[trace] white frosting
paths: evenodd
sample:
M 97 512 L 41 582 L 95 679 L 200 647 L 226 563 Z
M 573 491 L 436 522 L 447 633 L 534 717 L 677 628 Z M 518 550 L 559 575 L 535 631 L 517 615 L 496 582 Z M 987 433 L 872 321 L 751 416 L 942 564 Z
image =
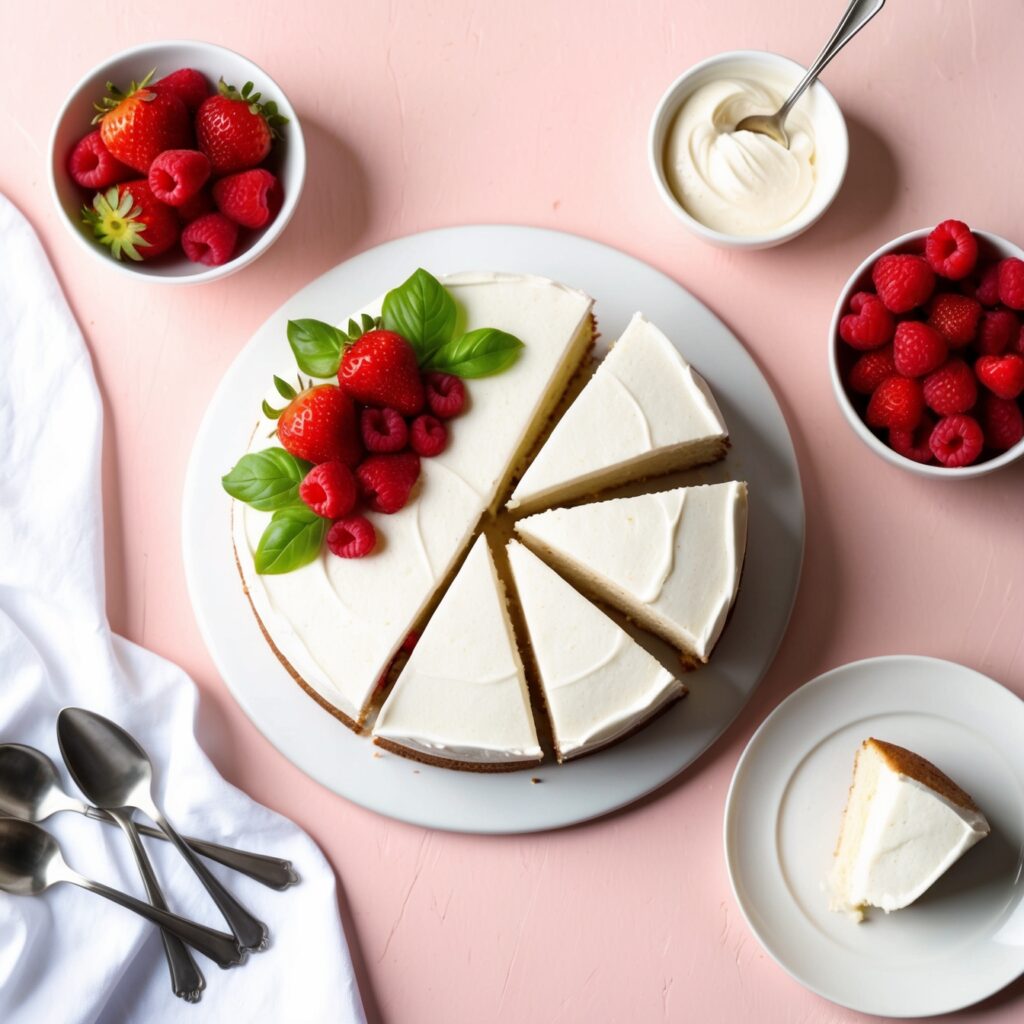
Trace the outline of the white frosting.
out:
M 619 739 L 685 692 L 683 685 L 616 623 L 522 545 L 514 541 L 507 547 L 515 583 L 561 761 L 583 754 Z
M 722 632 L 738 588 L 745 553 L 747 518 L 747 484 L 729 482 L 602 501 L 566 509 L 555 509 L 519 520 L 515 528 L 533 547 L 572 568 L 606 600 L 691 655 L 705 661 Z
M 780 108 L 794 82 L 762 66 L 756 69 L 757 80 L 737 75 L 702 84 L 682 102 L 669 131 L 665 153 L 665 169 L 670 187 L 688 213 L 707 227 L 732 235 L 750 236 L 771 233 L 792 221 L 806 208 L 818 181 L 813 95 L 806 92 L 789 114 L 785 126 L 790 142 L 789 150 L 762 133 L 733 131 L 742 118 L 752 114 L 771 114 Z
M 451 441 L 442 456 L 422 460 L 421 478 L 408 505 L 394 515 L 368 514 L 378 531 L 379 548 L 363 559 L 341 559 L 325 548 L 312 563 L 288 574 L 259 576 L 254 571 L 252 557 L 270 515 L 235 503 L 232 531 L 245 582 L 257 612 L 275 645 L 304 680 L 348 717 L 358 720 L 392 657 L 468 544 L 483 512 L 492 504 L 525 438 L 529 436 L 581 330 L 585 329 L 593 301 L 587 295 L 546 279 L 512 274 L 468 273 L 444 279 L 460 310 L 459 330 L 492 325 L 514 334 L 525 343 L 518 361 L 504 374 L 468 382 L 468 409 L 450 423 Z M 296 371 L 283 334 L 280 376 L 290 379 Z M 271 424 L 261 419 L 250 450 L 276 444 L 266 436 Z M 375 315 L 380 310 L 380 299 L 363 310 Z
M 430 620 L 380 712 L 373 735 L 429 755 L 471 763 L 537 762 L 541 757 L 521 663 L 507 613 L 504 595 L 484 536 L 479 537 Z
M 636 313 L 597 371 L 566 412 L 514 490 L 508 508 L 562 502 L 602 487 L 607 479 L 619 480 L 628 466 L 635 465 L 635 476 L 642 476 L 651 459 L 681 446 L 724 441 L 728 436 L 726 424 L 708 387 L 664 334 L 640 313 Z M 682 459 L 676 468 L 685 468 Z

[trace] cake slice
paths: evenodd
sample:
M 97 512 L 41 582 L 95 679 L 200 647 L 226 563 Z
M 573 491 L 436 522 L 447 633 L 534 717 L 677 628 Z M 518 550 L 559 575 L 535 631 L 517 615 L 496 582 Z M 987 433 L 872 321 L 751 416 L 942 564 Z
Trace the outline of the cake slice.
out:
M 621 627 L 521 544 L 513 540 L 507 548 L 517 595 L 553 731 L 557 758 L 561 762 L 596 750 L 629 736 L 686 692 L 685 687 Z
M 513 491 L 507 508 L 522 513 L 565 502 L 643 478 L 711 463 L 725 457 L 729 444 L 728 430 L 709 387 L 665 335 L 640 313 L 636 313 L 615 345 L 557 425 Z
M 419 639 L 378 716 L 373 732 L 375 742 L 385 749 L 429 764 L 475 771 L 511 770 L 537 764 L 542 756 L 535 729 L 526 682 L 508 613 L 503 587 L 497 575 L 485 536 L 478 538 Z
M 739 586 L 746 546 L 747 520 L 747 484 L 740 482 L 726 482 L 603 501 L 565 509 L 554 509 L 519 520 L 514 526 L 521 538 L 583 592 L 604 601 L 677 648 L 686 662 L 706 662 L 726 623 Z
M 851 785 L 835 853 L 830 880 L 833 910 L 848 912 L 860 922 L 865 907 L 874 906 L 891 913 L 913 903 L 968 850 L 991 832 L 988 822 L 969 795 L 926 759 L 900 746 L 869 737 L 857 751 Z

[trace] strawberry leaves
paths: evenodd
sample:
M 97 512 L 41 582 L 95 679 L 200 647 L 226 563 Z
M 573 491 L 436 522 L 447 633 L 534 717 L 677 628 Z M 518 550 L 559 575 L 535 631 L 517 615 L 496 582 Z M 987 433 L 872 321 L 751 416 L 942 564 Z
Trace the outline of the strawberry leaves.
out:
M 329 520 L 323 518 L 304 505 L 286 507 L 276 512 L 262 535 L 254 555 L 254 563 L 257 574 L 266 575 L 287 573 L 307 564 L 315 559 L 320 551 L 330 525 Z
M 259 511 L 275 512 L 287 507 L 301 505 L 297 488 L 311 468 L 311 464 L 292 455 L 280 447 L 273 447 L 244 455 L 231 471 L 222 478 L 222 485 L 228 494 Z
M 493 328 L 480 328 L 448 342 L 435 351 L 424 365 L 423 369 L 446 373 L 463 378 L 477 378 L 499 374 L 510 367 L 517 360 L 523 342 L 509 333 Z
M 451 339 L 454 333 L 457 313 L 454 300 L 441 283 L 421 267 L 400 286 L 388 292 L 383 302 L 382 319 L 384 328 L 400 335 L 411 344 L 421 365 L 436 351 Z

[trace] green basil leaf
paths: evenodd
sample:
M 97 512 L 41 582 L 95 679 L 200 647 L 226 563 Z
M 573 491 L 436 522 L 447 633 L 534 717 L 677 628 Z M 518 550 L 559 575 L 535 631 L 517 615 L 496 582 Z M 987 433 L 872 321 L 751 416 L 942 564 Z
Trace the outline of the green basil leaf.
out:
M 292 455 L 280 447 L 274 447 L 245 455 L 221 481 L 228 494 L 260 511 L 273 512 L 299 503 L 298 486 L 311 468 L 311 464 Z
M 456 308 L 454 300 L 442 284 L 425 270 L 419 269 L 403 284 L 387 293 L 383 303 L 382 313 L 383 327 L 402 335 L 414 348 L 421 365 L 425 364 L 433 353 L 451 340 L 456 324 Z
M 276 512 L 262 535 L 254 556 L 255 570 L 260 574 L 280 574 L 290 572 L 314 560 L 320 551 L 330 524 L 329 520 L 321 517 L 304 506 L 292 506 Z
M 509 368 L 518 358 L 523 345 L 519 339 L 510 334 L 494 328 L 480 328 L 451 341 L 433 353 L 424 368 L 452 374 L 464 378 L 477 378 L 498 374 Z
M 287 322 L 287 337 L 297 363 L 300 370 L 313 377 L 325 379 L 335 376 L 339 368 L 343 350 L 348 340 L 344 332 L 329 324 L 313 319 L 300 319 Z

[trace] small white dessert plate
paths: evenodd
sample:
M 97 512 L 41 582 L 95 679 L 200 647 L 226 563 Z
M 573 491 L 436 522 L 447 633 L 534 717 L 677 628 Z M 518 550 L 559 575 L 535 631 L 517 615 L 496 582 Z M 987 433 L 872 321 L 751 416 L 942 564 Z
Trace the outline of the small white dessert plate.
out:
M 804 509 L 796 458 L 785 421 L 770 388 L 751 357 L 723 323 L 675 281 L 622 252 L 575 235 L 524 227 L 469 226 L 430 231 L 377 246 L 335 267 L 296 294 L 257 331 L 225 375 L 198 432 L 186 479 L 183 507 L 183 551 L 190 596 L 205 641 L 226 684 L 260 730 L 291 761 L 333 791 L 380 813 L 431 828 L 481 833 L 516 833 L 563 827 L 618 809 L 653 791 L 690 765 L 734 719 L 771 663 L 786 628 L 798 584 L 803 549 Z M 293 681 L 264 640 L 242 590 L 230 543 L 229 506 L 219 479 L 246 449 L 265 385 L 289 355 L 285 331 L 287 318 L 308 317 L 338 321 L 404 279 L 419 265 L 438 275 L 464 270 L 485 269 L 540 274 L 583 289 L 596 298 L 595 310 L 603 339 L 615 339 L 639 309 L 663 329 L 710 382 L 730 428 L 733 446 L 727 460 L 686 476 L 691 483 L 745 478 L 750 486 L 749 538 L 742 587 L 730 624 L 709 665 L 685 677 L 691 693 L 631 739 L 575 762 L 510 773 L 480 774 L 436 768 L 381 752 L 367 737 L 355 735 L 310 699 Z M 678 670 L 678 658 L 648 640 L 651 651 Z
M 861 661 L 832 670 L 804 686 L 779 705 L 754 734 L 739 762 L 727 797 L 724 833 L 725 855 L 734 895 L 751 929 L 767 952 L 801 984 L 831 1001 L 864 1013 L 897 1017 L 916 1017 L 952 1012 L 982 1000 L 1024 973 L 1024 743 L 1024 701 L 993 680 L 958 664 L 919 656 L 892 656 Z M 972 795 L 991 823 L 993 833 L 974 848 L 913 905 L 890 915 L 871 909 L 864 924 L 829 910 L 825 886 L 858 745 L 870 736 L 897 743 L 927 757 Z

